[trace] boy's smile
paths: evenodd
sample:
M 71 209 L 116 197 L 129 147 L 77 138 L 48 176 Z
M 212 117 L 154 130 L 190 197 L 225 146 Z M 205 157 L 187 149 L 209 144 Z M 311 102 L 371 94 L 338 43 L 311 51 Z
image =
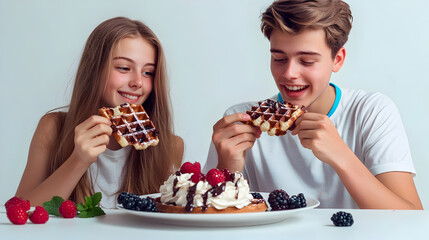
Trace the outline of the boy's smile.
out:
M 273 31 L 270 37 L 271 49 L 271 71 L 277 86 L 284 100 L 296 104 L 306 106 L 309 111 L 327 114 L 329 111 L 335 99 L 335 90 L 329 86 L 329 82 L 332 71 L 336 72 L 341 68 L 345 54 L 344 48 L 340 49 L 339 53 L 333 58 L 331 54 L 331 50 L 327 45 L 324 31 L 320 29 L 306 29 L 298 34 L 294 35 L 276 30 Z

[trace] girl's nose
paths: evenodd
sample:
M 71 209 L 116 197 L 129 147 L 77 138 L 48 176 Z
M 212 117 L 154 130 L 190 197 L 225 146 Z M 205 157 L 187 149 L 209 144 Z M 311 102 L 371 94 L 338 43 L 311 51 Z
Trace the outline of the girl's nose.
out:
M 132 77 L 132 78 L 129 82 L 129 86 L 133 88 L 141 88 L 142 86 L 143 81 L 143 77 L 140 73 L 136 72 Z

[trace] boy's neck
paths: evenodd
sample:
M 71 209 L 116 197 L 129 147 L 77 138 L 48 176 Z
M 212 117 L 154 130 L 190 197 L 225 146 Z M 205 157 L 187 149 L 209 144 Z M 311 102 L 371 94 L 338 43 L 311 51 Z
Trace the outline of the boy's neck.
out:
M 329 113 L 335 101 L 336 94 L 335 90 L 335 86 L 329 85 L 326 89 L 307 109 L 310 112 L 318 113 L 326 115 Z

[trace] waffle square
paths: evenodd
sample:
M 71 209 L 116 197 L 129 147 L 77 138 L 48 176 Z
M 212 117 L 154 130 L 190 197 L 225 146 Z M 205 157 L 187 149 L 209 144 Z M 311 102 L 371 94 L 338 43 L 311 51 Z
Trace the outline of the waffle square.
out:
M 142 105 L 137 105 L 126 103 L 114 108 L 108 108 L 104 107 L 99 109 L 100 115 L 109 119 L 112 124 L 113 134 L 118 142 L 123 147 L 129 145 L 133 145 L 138 150 L 146 149 L 148 147 L 157 145 L 159 141 L 158 136 L 159 134 Z
M 261 131 L 265 131 L 271 136 L 275 135 L 278 136 L 285 135 L 288 129 L 293 129 L 295 120 L 299 117 L 306 111 L 304 106 L 300 107 L 289 103 L 284 104 L 270 99 L 266 99 L 258 102 L 258 106 L 252 106 L 251 110 L 245 112 L 251 116 L 251 120 L 243 123 L 258 127 L 260 127 Z

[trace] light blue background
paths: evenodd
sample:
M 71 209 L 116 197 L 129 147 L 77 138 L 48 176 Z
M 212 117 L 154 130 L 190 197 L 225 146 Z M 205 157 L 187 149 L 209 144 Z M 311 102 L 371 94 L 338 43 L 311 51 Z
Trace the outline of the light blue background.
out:
M 113 1 L 95 0 L 91 1 L 19 0 L 0 0 L 0 101 L 2 113 L 0 119 L 1 134 L 0 143 L 0 204 L 14 195 L 26 163 L 29 144 L 40 117 L 49 110 L 68 103 L 78 62 L 85 42 L 91 31 L 104 20 L 117 16 L 124 16 L 142 21 L 149 25 L 159 37 L 165 49 L 170 80 L 176 133 L 185 140 L 185 160 L 205 163 L 213 125 L 230 105 L 244 101 L 264 99 L 278 93 L 269 69 L 269 44 L 260 31 L 260 15 L 272 0 L 222 0 L 218 1 L 200 0 L 144 0 Z M 353 28 L 346 46 L 347 54 L 345 65 L 339 73 L 333 75 L 333 82 L 343 88 L 358 88 L 370 91 L 380 91 L 392 98 L 400 110 L 408 136 L 417 173 L 415 180 L 424 206 L 429 206 L 429 167 L 427 149 L 429 130 L 428 123 L 429 83 L 428 79 L 429 35 L 429 1 L 423 0 L 400 1 L 396 0 L 348 0 L 354 16 Z

